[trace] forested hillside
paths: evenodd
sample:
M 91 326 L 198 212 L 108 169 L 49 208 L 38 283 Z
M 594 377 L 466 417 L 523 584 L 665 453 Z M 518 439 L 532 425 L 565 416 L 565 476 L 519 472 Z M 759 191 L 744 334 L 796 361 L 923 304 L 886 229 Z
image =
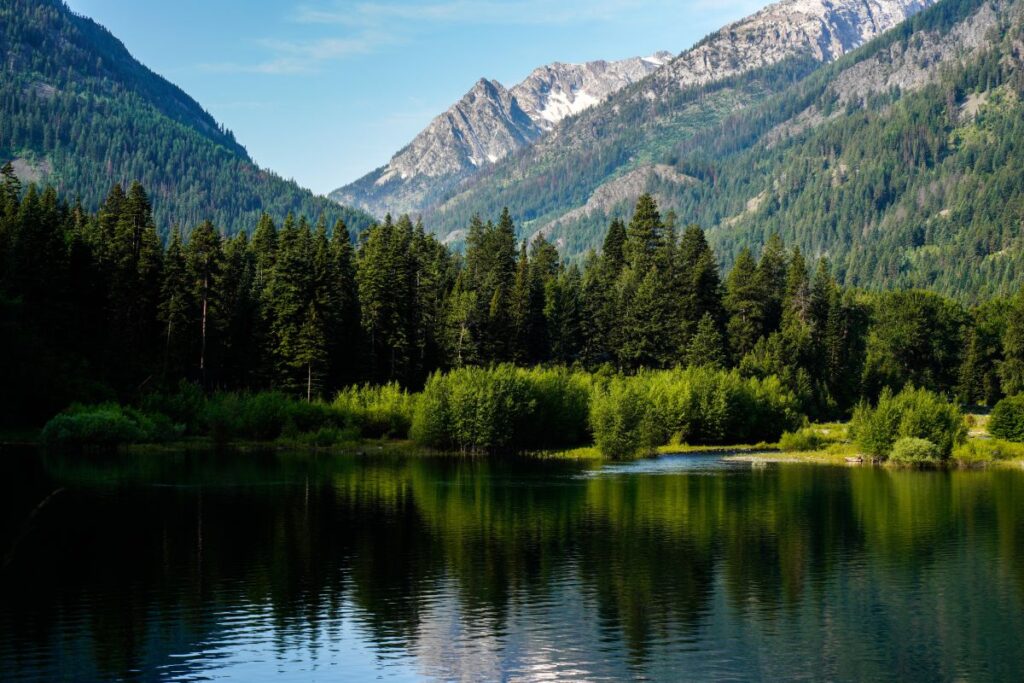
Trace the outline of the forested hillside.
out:
M 758 251 L 772 232 L 814 257 L 828 256 L 841 282 L 860 287 L 925 287 L 969 300 L 1015 289 L 1021 275 L 1021 229 L 1024 201 L 1019 180 L 1024 162 L 1024 70 L 1021 63 L 1022 3 L 945 0 L 836 63 L 812 70 L 809 63 L 793 59 L 764 71 L 680 93 L 657 133 L 643 130 L 650 113 L 621 109 L 610 121 L 635 123 L 634 139 L 605 135 L 596 112 L 568 126 L 560 150 L 537 148 L 521 159 L 517 171 L 505 163 L 426 221 L 440 232 L 460 229 L 474 212 L 493 213 L 507 203 L 514 216 L 522 216 L 525 236 L 541 231 L 571 259 L 599 246 L 611 218 L 627 217 L 639 192 L 650 192 L 684 224 L 702 225 L 725 267 L 733 263 L 743 246 Z M 567 143 L 582 135 L 573 127 L 592 126 L 595 144 L 576 147 Z M 596 181 L 623 164 L 635 169 L 601 184 Z M 583 207 L 564 214 L 564 206 Z M 778 93 L 779 82 L 792 83 Z
M 151 190 L 155 220 L 164 233 L 174 224 L 189 230 L 208 218 L 229 233 L 252 229 L 264 211 L 280 220 L 290 212 L 324 216 L 331 222 L 343 217 L 356 232 L 370 224 L 366 215 L 335 204 L 254 165 L 241 145 L 189 96 L 136 61 L 116 38 L 91 20 L 73 14 L 61 0 L 6 0 L 0 7 L 0 161 L 11 161 L 22 180 L 51 183 L 67 196 L 78 196 L 86 208 L 97 209 L 113 184 L 139 180 Z
M 683 220 L 704 224 L 725 263 L 731 263 L 743 247 L 757 248 L 773 232 L 813 255 L 827 255 L 834 263 L 841 281 L 864 287 L 924 287 L 970 299 L 1016 289 L 1022 276 L 1024 193 L 1020 181 L 1024 167 L 1024 70 L 1021 63 L 1022 15 L 1020 3 L 946 2 L 851 60 L 810 78 L 756 116 L 733 121 L 678 148 L 679 166 L 703 182 L 676 189 L 674 205 Z

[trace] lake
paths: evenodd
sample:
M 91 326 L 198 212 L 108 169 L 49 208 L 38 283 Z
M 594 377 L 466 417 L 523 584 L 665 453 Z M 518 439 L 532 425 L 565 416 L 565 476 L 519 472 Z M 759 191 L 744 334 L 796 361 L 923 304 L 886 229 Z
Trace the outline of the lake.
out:
M 876 680 L 1023 680 L 1024 663 L 1024 471 L 916 472 L 803 465 L 753 465 L 709 456 L 678 456 L 626 464 L 482 460 L 284 453 L 63 456 L 5 450 L 0 457 L 0 681 L 184 680 L 685 680 L 871 679 Z

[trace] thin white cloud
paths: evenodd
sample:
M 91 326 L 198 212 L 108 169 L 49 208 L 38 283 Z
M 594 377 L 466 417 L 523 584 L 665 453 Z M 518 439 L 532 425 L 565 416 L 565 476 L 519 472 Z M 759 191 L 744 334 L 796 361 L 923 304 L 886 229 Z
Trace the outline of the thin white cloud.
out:
M 269 39 L 259 41 L 259 45 L 270 53 L 270 57 L 263 61 L 253 64 L 243 64 L 232 62 L 202 64 L 200 67 L 208 71 L 234 73 L 253 73 L 273 75 L 306 73 L 313 72 L 326 63 L 355 55 L 371 54 L 383 47 L 395 43 L 395 37 L 381 32 L 369 31 L 355 36 L 336 38 L 323 38 L 307 41 L 292 41 Z
M 401 0 L 383 1 L 374 0 L 356 3 L 335 1 L 301 6 L 292 18 L 299 23 L 351 26 L 391 26 L 411 22 L 428 22 L 437 24 L 520 25 L 556 25 L 589 21 L 609 21 L 620 20 L 638 12 L 663 13 L 667 10 L 679 12 L 679 1 L 655 0 L 447 0 L 427 3 L 412 3 Z M 765 3 L 760 0 L 695 0 L 682 6 L 698 11 L 728 14 L 757 7 Z
M 254 63 L 223 62 L 200 64 L 200 68 L 212 72 L 286 75 L 317 72 L 329 63 L 360 55 L 374 54 L 394 45 L 406 42 L 413 36 L 440 26 L 465 25 L 491 26 L 495 25 L 550 26 L 578 24 L 582 22 L 617 22 L 638 16 L 678 15 L 680 10 L 712 16 L 736 18 L 763 5 L 765 0 L 686 0 L 680 6 L 680 0 L 437 0 L 431 2 L 412 2 L 408 0 L 369 0 L 354 3 L 347 0 L 319 0 L 299 7 L 289 18 L 292 24 L 323 28 L 336 27 L 351 35 L 312 38 L 307 41 L 265 39 L 258 42 L 267 52 L 267 57 Z

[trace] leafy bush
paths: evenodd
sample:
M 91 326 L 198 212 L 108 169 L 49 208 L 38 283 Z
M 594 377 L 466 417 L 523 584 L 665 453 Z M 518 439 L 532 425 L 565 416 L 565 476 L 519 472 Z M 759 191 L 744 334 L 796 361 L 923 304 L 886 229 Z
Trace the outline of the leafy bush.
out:
M 793 432 L 786 431 L 779 439 L 779 449 L 786 452 L 797 452 L 814 451 L 819 450 L 829 442 L 816 430 L 812 428 L 806 428 Z
M 333 408 L 346 416 L 365 438 L 408 438 L 415 410 L 416 396 L 402 389 L 395 382 L 382 386 L 352 386 L 340 392 L 333 403 Z
M 281 437 L 313 432 L 326 428 L 345 428 L 345 416 L 323 403 L 309 403 L 291 398 L 278 392 L 265 392 L 255 394 L 217 393 L 208 399 L 204 408 L 203 423 L 210 436 L 219 441 L 234 439 L 249 439 L 259 441 L 269 441 Z
M 795 427 L 799 422 L 796 398 L 774 377 L 759 379 L 744 379 L 735 371 L 723 371 L 708 367 L 694 367 L 683 370 L 644 372 L 632 377 L 615 378 L 596 389 L 591 406 L 591 424 L 597 444 L 605 454 L 614 457 L 630 457 L 672 442 L 696 444 L 750 443 L 776 440 L 785 429 Z
M 353 427 L 342 429 L 331 427 L 325 427 L 313 432 L 303 434 L 298 437 L 298 441 L 313 446 L 324 447 L 333 446 L 339 444 L 357 442 L 361 435 L 359 430 Z
M 949 457 L 954 446 L 962 442 L 966 436 L 966 429 L 962 415 L 957 407 L 951 404 L 942 396 L 926 390 L 909 387 L 894 396 L 889 389 L 884 389 L 875 408 L 863 404 L 856 409 L 851 426 L 855 440 L 866 453 L 882 458 L 889 458 L 895 443 L 904 436 L 928 440 L 938 448 L 938 457 L 943 460 Z
M 643 451 L 647 441 L 643 435 L 643 425 L 646 413 L 645 404 L 647 398 L 638 383 L 620 377 L 612 379 L 603 387 L 595 391 L 591 402 L 590 421 L 596 445 L 602 453 L 612 458 L 621 459 L 633 457 Z
M 1005 398 L 997 403 L 992 412 L 988 424 L 988 430 L 992 436 L 1012 442 L 1024 442 L 1024 393 Z
M 902 464 L 915 465 L 939 462 L 943 457 L 938 446 L 929 440 L 912 437 L 902 437 L 895 442 L 889 456 L 890 462 Z
M 822 450 L 833 444 L 837 444 L 846 441 L 846 429 L 844 425 L 836 424 L 816 424 L 791 432 L 787 431 L 779 438 L 779 447 L 781 451 L 800 452 Z
M 170 440 L 180 435 L 184 429 L 173 424 L 167 416 L 157 413 L 147 413 L 113 403 L 106 403 L 92 406 L 75 405 L 53 418 L 45 425 L 41 435 L 43 443 L 52 446 L 113 446 L 132 443 L 152 443 Z
M 195 435 L 202 431 L 204 410 L 206 406 L 207 398 L 202 388 L 196 383 L 182 380 L 174 392 L 159 392 L 146 395 L 143 399 L 141 407 L 145 411 L 151 413 L 158 413 L 168 416 L 174 423 L 184 425 L 186 431 Z
M 469 452 L 502 452 L 559 447 L 583 443 L 587 434 L 587 416 L 589 412 L 589 382 L 586 376 L 564 370 L 522 369 L 507 364 L 489 368 L 461 368 L 446 374 L 436 373 L 430 377 L 416 405 L 412 427 L 412 436 L 419 443 L 431 447 Z

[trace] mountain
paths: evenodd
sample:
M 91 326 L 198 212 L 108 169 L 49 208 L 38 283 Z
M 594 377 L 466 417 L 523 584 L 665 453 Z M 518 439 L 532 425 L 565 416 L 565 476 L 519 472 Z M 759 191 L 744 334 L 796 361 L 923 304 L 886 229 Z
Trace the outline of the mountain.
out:
M 973 301 L 1017 291 L 1024 276 L 1024 84 L 1024 0 L 942 0 L 857 49 L 829 63 L 794 58 L 716 83 L 682 88 L 671 110 L 647 131 L 643 127 L 652 108 L 627 109 L 626 100 L 642 102 L 667 70 L 612 98 L 619 111 L 607 112 L 605 104 L 561 125 L 532 148 L 482 174 L 471 187 L 426 222 L 444 229 L 454 207 L 493 216 L 506 203 L 516 210 L 544 205 L 550 212 L 521 227 L 522 238 L 542 232 L 572 258 L 599 247 L 611 218 L 627 216 L 639 194 L 652 192 L 663 212 L 674 211 L 677 226 L 694 223 L 703 227 L 724 269 L 746 248 L 757 253 L 774 232 L 812 261 L 825 257 L 842 283 L 863 288 L 925 288 Z M 549 184 L 565 177 L 566 184 L 546 193 L 534 180 L 542 176 Z M 641 133 L 631 138 L 615 137 L 631 120 Z M 459 241 L 461 223 L 451 220 L 448 238 Z M 515 176 L 518 181 L 503 185 L 497 181 Z
M 90 19 L 74 14 L 61 0 L 5 0 L 0 8 L 0 164 L 10 160 L 22 181 L 48 183 L 69 196 L 79 196 L 86 209 L 97 208 L 113 184 L 140 180 L 151 194 L 155 217 L 162 231 L 176 224 L 188 229 L 209 218 L 227 233 L 253 229 L 264 210 L 280 221 L 290 212 L 329 219 L 344 218 L 356 232 L 370 224 L 371 217 L 322 198 L 255 165 L 235 137 L 183 91 L 140 64 L 113 35 Z
M 688 140 L 674 151 L 679 156 L 673 170 L 698 178 L 695 183 L 661 183 L 658 189 L 683 221 L 703 224 L 724 265 L 732 261 L 742 248 L 756 249 L 774 232 L 812 257 L 827 256 L 843 283 L 864 287 L 928 288 L 970 300 L 1017 291 L 1024 273 L 1024 94 L 1024 1 L 945 0 L 857 52 L 823 69 L 757 108 Z
M 424 210 L 429 225 L 440 234 L 454 240 L 473 215 L 495 215 L 506 205 L 528 234 L 554 230 L 554 223 L 570 212 L 584 207 L 601 185 L 656 163 L 673 163 L 675 146 L 737 113 L 752 108 L 840 56 L 846 54 L 932 4 L 936 0 L 783 0 L 711 35 L 641 81 L 621 89 L 597 105 L 561 122 L 537 143 L 476 174 L 448 198 Z M 557 231 L 563 251 L 577 254 L 600 242 L 595 236 L 566 228 Z
M 603 101 L 610 95 L 656 71 L 672 57 L 670 53 L 661 52 L 651 56 L 611 62 L 597 61 L 580 64 L 555 63 L 536 69 L 523 81 L 510 89 L 493 80 L 482 79 L 450 109 L 438 117 L 408 145 L 398 152 L 387 165 L 332 193 L 331 197 L 340 203 L 354 205 L 381 216 L 387 213 L 415 213 L 443 199 L 444 195 L 481 169 L 533 144 L 561 121 Z

